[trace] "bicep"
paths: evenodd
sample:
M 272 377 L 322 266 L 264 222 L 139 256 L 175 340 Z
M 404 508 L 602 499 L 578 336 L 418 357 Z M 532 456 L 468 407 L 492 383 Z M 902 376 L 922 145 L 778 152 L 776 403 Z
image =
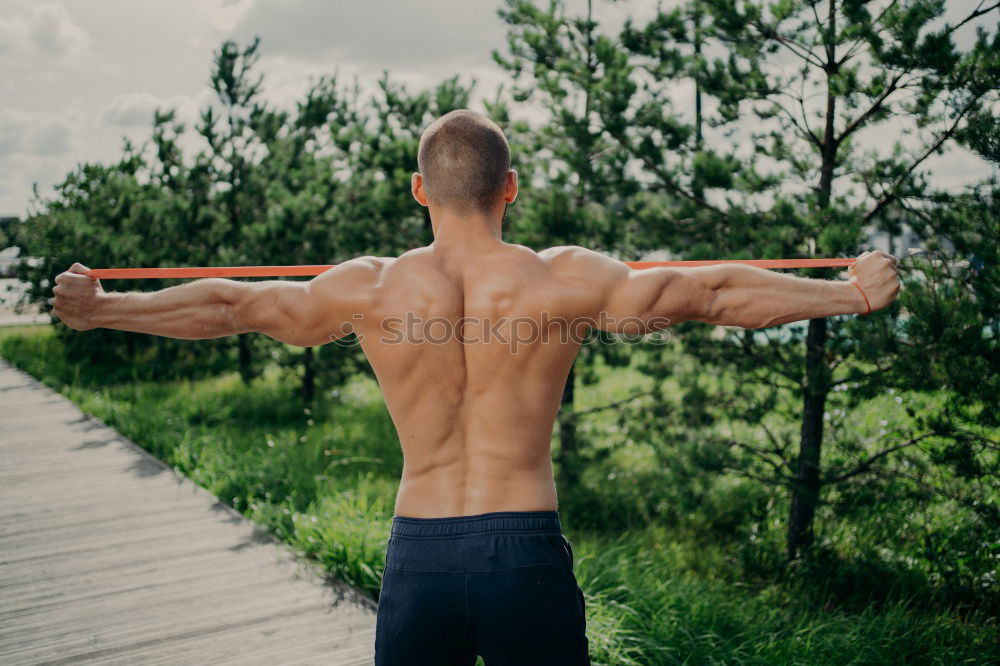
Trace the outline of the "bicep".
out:
M 241 284 L 239 297 L 233 309 L 235 318 L 239 320 L 244 330 L 258 332 L 286 343 L 298 346 L 315 346 L 331 341 L 322 334 L 324 327 L 318 306 L 307 282 L 273 280 Z
M 615 331 L 633 333 L 648 333 L 689 320 L 705 321 L 711 314 L 715 293 L 705 275 L 699 269 L 679 267 L 657 267 L 642 269 L 630 269 L 618 279 L 608 297 L 607 311 L 611 320 L 618 322 Z
M 355 260 L 338 265 L 307 282 L 279 281 L 246 282 L 247 294 L 242 300 L 242 314 L 250 329 L 286 343 L 304 347 L 321 345 L 343 337 L 352 331 L 351 325 L 354 315 L 360 311 L 371 273 Z
M 585 294 L 577 299 L 586 317 L 594 322 L 594 327 L 605 331 L 635 334 L 652 332 L 683 321 L 706 317 L 711 310 L 715 292 L 711 287 L 711 274 L 700 268 L 683 268 L 665 267 L 634 269 L 614 258 L 583 248 L 569 248 L 564 251 L 560 272 L 567 283 L 569 293 L 581 292 Z

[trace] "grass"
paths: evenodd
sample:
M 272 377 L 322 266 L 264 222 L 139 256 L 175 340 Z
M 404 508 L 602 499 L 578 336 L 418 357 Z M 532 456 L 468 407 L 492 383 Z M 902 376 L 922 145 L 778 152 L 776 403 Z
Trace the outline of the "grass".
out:
M 333 395 L 325 395 L 310 410 L 298 400 L 295 379 L 273 368 L 247 388 L 234 373 L 202 379 L 103 385 L 90 369 L 66 362 L 50 326 L 0 328 L 0 354 L 69 397 L 86 412 L 101 419 L 325 567 L 332 574 L 377 599 L 393 507 L 402 461 L 395 433 L 374 382 L 357 377 Z M 574 546 L 577 577 L 587 601 L 588 634 L 594 664 L 986 664 L 1000 659 L 1000 633 L 992 616 L 921 607 L 902 599 L 852 608 L 788 581 L 746 578 L 734 541 L 706 539 L 703 533 L 655 523 L 619 533 L 577 530 L 566 520 L 565 531 Z M 646 380 L 630 369 L 615 369 L 595 385 L 580 389 L 580 404 L 586 407 L 627 395 Z M 640 446 L 636 455 L 616 460 L 620 467 L 649 465 Z M 598 434 L 612 427 L 598 419 L 591 427 Z

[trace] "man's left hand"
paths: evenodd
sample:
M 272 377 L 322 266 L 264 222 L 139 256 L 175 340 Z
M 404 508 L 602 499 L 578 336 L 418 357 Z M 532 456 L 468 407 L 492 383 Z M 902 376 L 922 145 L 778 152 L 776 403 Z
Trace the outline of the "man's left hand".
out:
M 79 263 L 74 263 L 69 269 L 56 277 L 53 289 L 53 314 L 71 328 L 80 331 L 96 328 L 92 318 L 106 295 L 98 279 L 89 277 L 90 269 Z

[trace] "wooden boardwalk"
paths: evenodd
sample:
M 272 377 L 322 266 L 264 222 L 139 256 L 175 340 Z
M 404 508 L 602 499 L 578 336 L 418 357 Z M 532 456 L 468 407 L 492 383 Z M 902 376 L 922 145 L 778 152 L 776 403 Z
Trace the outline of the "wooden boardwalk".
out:
M 375 604 L 344 584 L 324 582 L 319 571 L 236 512 L 100 422 L 85 416 L 68 400 L 0 360 L 0 664 L 297 664 L 356 665 L 373 663 Z

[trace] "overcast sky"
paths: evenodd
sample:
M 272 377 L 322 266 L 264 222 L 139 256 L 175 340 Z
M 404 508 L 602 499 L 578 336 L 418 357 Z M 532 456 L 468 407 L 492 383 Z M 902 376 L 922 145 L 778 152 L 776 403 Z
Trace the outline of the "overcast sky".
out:
M 338 70 L 347 81 L 356 74 L 363 86 L 373 86 L 383 69 L 415 91 L 455 74 L 478 80 L 477 93 L 489 97 L 507 76 L 490 58 L 491 48 L 505 48 L 505 26 L 495 12 L 500 3 L 490 0 L 107 0 L 0 0 L 0 189 L 0 214 L 24 215 L 34 181 L 46 193 L 81 161 L 111 161 L 120 155 L 123 135 L 142 143 L 149 135 L 154 107 L 176 106 L 189 119 L 213 94 L 207 85 L 212 51 L 226 38 L 244 42 L 260 34 L 266 97 L 283 106 L 291 106 L 314 78 Z M 936 158 L 933 169 L 938 182 L 957 185 L 991 174 L 991 167 L 970 154 L 957 152 Z M 619 25 L 626 13 L 643 19 L 656 11 L 653 0 L 627 0 L 615 6 L 601 0 L 594 0 L 595 12 L 604 25 Z M 965 15 L 977 0 L 949 0 L 947 17 Z M 965 49 L 974 34 L 970 24 L 956 42 Z M 996 26 L 996 12 L 983 25 Z M 571 0 L 570 6 L 585 6 L 585 0 Z

